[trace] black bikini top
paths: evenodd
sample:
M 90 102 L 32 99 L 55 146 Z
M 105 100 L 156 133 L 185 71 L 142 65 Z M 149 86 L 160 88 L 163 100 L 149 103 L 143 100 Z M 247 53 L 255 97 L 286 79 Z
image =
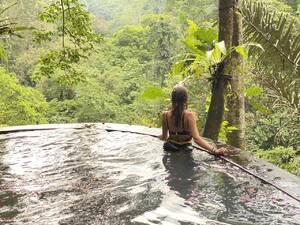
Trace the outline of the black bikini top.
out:
M 168 120 L 167 116 L 168 112 L 165 114 L 166 124 L 169 131 L 169 135 L 173 137 L 170 138 L 174 139 L 174 136 L 177 137 L 178 141 L 187 141 L 192 139 L 192 137 L 191 132 L 184 129 L 184 114 L 183 112 L 182 121 L 182 125 L 183 131 L 179 132 L 171 131 L 169 128 Z M 180 138 L 180 136 L 184 136 L 184 139 Z M 187 136 L 189 137 L 186 137 Z

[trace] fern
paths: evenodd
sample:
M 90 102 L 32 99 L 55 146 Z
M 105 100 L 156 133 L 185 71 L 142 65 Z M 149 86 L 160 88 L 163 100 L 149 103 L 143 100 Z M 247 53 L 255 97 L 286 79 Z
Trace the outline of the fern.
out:
M 296 71 L 300 71 L 300 36 L 299 32 L 297 33 L 295 26 L 299 24 L 288 14 L 276 11 L 263 4 L 264 3 L 251 0 L 243 0 L 242 5 L 241 12 L 243 16 L 244 26 L 244 38 L 246 42 L 256 42 L 261 44 L 267 50 L 262 57 L 266 58 L 266 56 L 271 58 L 273 62 L 277 63 L 282 62 L 287 62 L 288 67 Z

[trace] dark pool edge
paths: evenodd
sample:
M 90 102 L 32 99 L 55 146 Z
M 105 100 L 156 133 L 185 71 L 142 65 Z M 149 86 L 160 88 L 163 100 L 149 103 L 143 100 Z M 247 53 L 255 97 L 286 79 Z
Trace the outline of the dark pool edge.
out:
M 249 152 L 245 151 L 242 156 L 237 158 L 233 158 L 233 161 L 246 168 L 252 172 L 262 177 L 278 186 L 297 198 L 300 199 L 300 178 L 276 166 L 253 155 Z M 5 134 L 20 132 L 36 131 L 40 130 L 41 131 L 63 129 L 76 129 L 95 128 L 101 130 L 106 130 L 108 129 L 132 132 L 132 131 L 137 132 L 146 133 L 155 136 L 160 134 L 160 129 L 156 128 L 152 128 L 143 126 L 123 124 L 105 123 L 76 123 L 72 124 L 54 124 L 32 125 L 18 126 L 12 127 L 0 128 L 0 135 Z M 240 161 L 241 157 L 243 162 Z
M 41 124 L 39 125 L 26 125 L 18 126 L 6 127 L 0 128 L 0 134 L 5 134 L 21 132 L 26 132 L 40 130 L 46 130 L 65 129 L 74 129 L 82 127 L 82 124 Z
M 68 124 L 49 124 L 29 125 L 13 126 L 0 128 L 0 134 L 6 134 L 10 133 L 23 132 L 39 130 L 45 130 L 66 129 L 80 129 L 89 128 L 93 127 L 101 129 L 109 129 L 109 128 L 122 130 L 127 131 L 125 130 L 137 129 L 141 130 L 147 129 L 151 129 L 150 132 L 153 132 L 154 129 L 156 133 L 160 131 L 160 129 L 156 128 L 147 127 L 138 125 L 118 124 L 114 123 L 70 123 Z

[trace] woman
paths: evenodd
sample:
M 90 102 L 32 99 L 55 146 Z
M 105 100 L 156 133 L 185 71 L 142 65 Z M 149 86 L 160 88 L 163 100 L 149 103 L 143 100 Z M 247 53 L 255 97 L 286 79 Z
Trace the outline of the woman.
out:
M 214 145 L 210 144 L 202 138 L 200 136 L 196 125 L 196 121 L 195 117 L 192 112 L 187 110 L 187 103 L 188 99 L 187 90 L 183 85 L 176 85 L 173 90 L 171 98 L 172 102 L 172 107 L 170 111 L 163 112 L 162 117 L 162 135 L 160 136 L 161 140 L 165 140 L 164 149 L 169 151 L 188 150 L 192 150 L 192 139 L 194 139 L 194 142 L 203 148 L 208 150 L 213 153 L 218 154 L 226 154 L 226 148 L 218 148 Z

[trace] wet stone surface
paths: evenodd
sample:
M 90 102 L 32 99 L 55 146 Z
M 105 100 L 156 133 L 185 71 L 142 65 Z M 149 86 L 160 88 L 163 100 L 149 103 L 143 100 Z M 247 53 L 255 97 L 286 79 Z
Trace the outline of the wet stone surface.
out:
M 240 225 L 261 224 L 300 224 L 300 204 L 269 185 L 263 184 L 258 180 L 230 165 L 214 158 L 206 153 L 195 150 L 191 153 L 167 153 L 162 150 L 162 142 L 152 137 L 121 132 L 108 132 L 93 126 L 82 129 L 66 129 L 20 132 L 0 135 L 0 224 L 21 225 L 37 224 L 42 225 L 82 225 L 105 224 L 109 225 L 132 224 L 232 224 Z

